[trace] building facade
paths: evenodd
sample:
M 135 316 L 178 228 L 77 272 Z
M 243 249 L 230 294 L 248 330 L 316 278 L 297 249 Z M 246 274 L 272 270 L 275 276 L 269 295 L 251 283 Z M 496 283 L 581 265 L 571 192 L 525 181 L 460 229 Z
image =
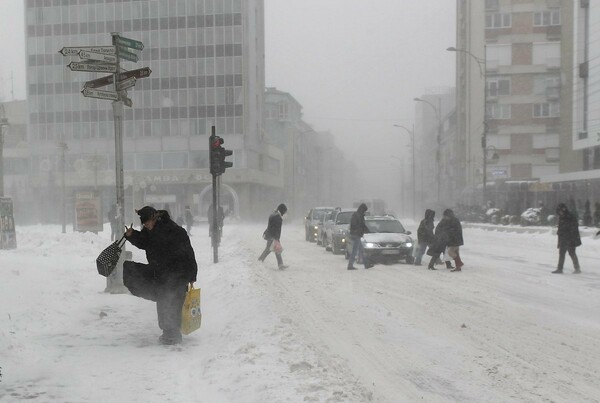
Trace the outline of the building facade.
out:
M 115 153 L 113 120 L 111 102 L 81 96 L 83 83 L 104 74 L 69 71 L 67 64 L 78 57 L 64 57 L 57 52 L 64 47 L 111 45 L 111 31 L 145 43 L 137 63 L 123 62 L 124 69 L 130 70 L 148 66 L 152 71 L 151 77 L 139 79 L 129 93 L 134 107 L 124 109 L 124 143 L 125 213 L 127 222 L 134 214 L 133 209 L 145 204 L 152 204 L 159 208 L 168 205 L 173 216 L 180 215 L 186 205 L 190 205 L 195 215 L 205 216 L 210 199 L 208 140 L 211 125 L 225 140 L 225 147 L 233 150 L 233 165 L 222 178 L 222 198 L 225 210 L 236 216 L 261 218 L 282 193 L 282 152 L 266 142 L 263 121 L 264 69 L 264 4 L 262 0 L 77 0 L 44 1 L 28 0 L 25 5 L 27 58 L 28 136 L 32 155 L 32 180 L 40 214 L 55 207 L 60 154 L 55 144 L 66 143 L 66 168 L 67 204 L 72 203 L 72 192 L 81 189 L 96 189 L 101 192 L 105 207 L 115 200 Z
M 580 154 L 560 145 L 571 139 L 572 131 L 563 125 L 568 120 L 571 112 L 563 110 L 566 105 L 564 88 L 569 82 L 570 66 L 568 49 L 572 44 L 570 36 L 573 0 L 488 0 L 484 1 L 457 0 L 458 20 L 456 53 L 457 59 L 457 128 L 466 134 L 466 159 L 470 165 L 467 170 L 466 187 L 472 189 L 471 196 L 465 199 L 466 203 L 482 202 L 483 179 L 485 170 L 487 198 L 502 207 L 514 204 L 514 210 L 521 210 L 532 204 L 526 194 L 530 186 L 544 176 L 558 174 L 562 164 L 577 165 L 581 160 Z M 512 187 L 516 190 L 513 197 L 509 195 Z

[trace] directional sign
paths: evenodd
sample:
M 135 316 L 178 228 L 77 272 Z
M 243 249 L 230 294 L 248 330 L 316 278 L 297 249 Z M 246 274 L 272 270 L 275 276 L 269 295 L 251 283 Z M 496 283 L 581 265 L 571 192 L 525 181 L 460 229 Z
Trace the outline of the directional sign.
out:
M 124 80 L 131 77 L 134 77 L 138 79 L 148 77 L 150 76 L 152 71 L 149 67 L 145 67 L 143 68 L 137 69 L 121 73 L 119 77 L 120 80 Z
M 67 66 L 73 71 L 99 72 L 116 73 L 117 66 L 114 64 L 100 64 L 81 62 L 72 62 Z
M 122 91 L 132 87 L 135 86 L 136 81 L 137 81 L 135 77 L 132 77 L 125 80 L 117 82 L 117 89 L 118 91 Z
M 131 99 L 123 95 L 122 100 L 124 104 L 124 105 L 131 108 L 133 104 Z
M 131 52 L 130 52 L 125 48 L 118 46 L 117 49 L 117 53 L 120 58 L 136 63 L 137 63 L 139 59 L 137 55 Z
M 96 98 L 101 99 L 117 101 L 119 97 L 117 93 L 116 92 L 93 89 L 85 88 L 80 92 L 86 97 Z
M 84 84 L 84 87 L 89 88 L 98 88 L 112 84 L 114 79 L 114 75 L 108 75 L 110 76 L 105 76 L 94 80 L 88 81 Z
M 143 50 L 144 46 L 142 42 L 136 40 L 115 35 L 114 38 L 116 44 L 122 46 L 137 50 Z
M 65 56 L 74 56 L 78 55 L 81 50 L 86 51 L 104 54 L 113 55 L 116 53 L 115 46 L 89 46 L 85 47 L 64 47 L 58 52 Z
M 79 57 L 82 59 L 94 60 L 97 61 L 109 63 L 116 63 L 118 58 L 114 55 L 110 55 L 82 50 L 80 51 L 79 52 Z

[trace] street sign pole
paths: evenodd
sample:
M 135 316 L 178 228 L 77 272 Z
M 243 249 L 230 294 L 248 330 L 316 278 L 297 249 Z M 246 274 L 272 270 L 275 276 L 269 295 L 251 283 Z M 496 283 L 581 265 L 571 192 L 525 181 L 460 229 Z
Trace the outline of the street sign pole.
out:
M 116 182 L 116 195 L 118 212 L 117 223 L 117 227 L 123 232 L 125 228 L 124 213 L 125 202 L 124 204 L 124 182 L 123 159 L 123 118 L 124 112 L 123 103 L 120 99 L 120 94 L 119 99 L 112 102 L 115 134 L 115 160 Z M 107 277 L 107 286 L 104 292 L 109 292 L 113 294 L 120 293 L 127 293 L 128 291 L 123 283 L 123 265 L 124 257 L 127 253 L 123 245 L 124 254 L 122 253 L 114 273 Z M 117 54 L 116 71 L 113 78 L 114 90 L 117 91 L 117 84 L 120 71 L 120 61 Z M 113 45 L 116 45 L 116 37 L 119 33 L 111 33 Z

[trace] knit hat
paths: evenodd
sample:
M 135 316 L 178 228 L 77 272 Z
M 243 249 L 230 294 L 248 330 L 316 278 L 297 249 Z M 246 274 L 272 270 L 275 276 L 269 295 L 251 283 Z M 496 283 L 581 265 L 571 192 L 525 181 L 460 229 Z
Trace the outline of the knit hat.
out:
M 136 210 L 136 213 L 140 216 L 140 220 L 143 225 L 146 221 L 147 221 L 153 218 L 157 212 L 157 210 L 150 206 L 146 206 L 138 210 Z
M 282 203 L 277 207 L 277 211 L 279 211 L 281 215 L 284 215 L 287 211 L 287 207 L 286 205 Z

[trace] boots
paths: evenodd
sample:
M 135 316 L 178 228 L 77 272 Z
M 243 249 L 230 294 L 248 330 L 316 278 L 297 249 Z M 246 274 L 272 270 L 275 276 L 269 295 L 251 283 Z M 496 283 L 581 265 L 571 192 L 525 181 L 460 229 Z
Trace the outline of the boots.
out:
M 454 259 L 455 261 L 455 268 L 450 271 L 455 272 L 461 271 L 461 269 L 464 264 L 460 258 L 460 256 L 458 256 Z
M 449 269 L 454 269 L 454 267 L 452 266 L 450 261 L 446 261 L 445 264 L 446 264 L 446 268 Z
M 563 273 L 563 269 L 559 269 L 557 268 L 556 270 L 551 272 L 551 273 L 556 274 L 561 274 Z

